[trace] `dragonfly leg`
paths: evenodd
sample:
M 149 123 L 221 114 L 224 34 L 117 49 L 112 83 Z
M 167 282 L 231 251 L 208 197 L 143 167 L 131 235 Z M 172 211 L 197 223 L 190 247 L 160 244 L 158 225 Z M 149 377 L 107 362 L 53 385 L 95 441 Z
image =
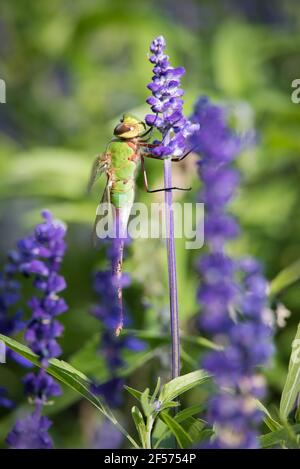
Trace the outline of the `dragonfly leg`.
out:
M 172 190 L 189 191 L 191 190 L 191 187 L 187 188 L 174 187 L 155 189 L 156 190 L 151 190 L 149 189 L 147 175 L 145 167 L 144 157 L 142 155 L 141 158 L 141 164 L 144 182 L 144 185 L 147 192 L 150 193 L 163 192 Z
M 146 141 L 142 141 L 138 143 L 140 144 L 138 145 L 145 147 L 153 148 L 158 146 L 161 144 L 147 143 Z
M 173 162 L 179 162 L 181 161 L 188 156 L 190 156 L 188 155 L 194 151 L 196 147 L 191 148 L 188 152 L 187 152 L 183 155 L 179 157 L 175 157 L 170 160 Z
M 150 134 L 149 138 L 148 136 L 149 139 L 151 135 L 153 131 L 155 124 L 156 121 L 158 116 L 158 113 L 156 113 L 156 115 L 155 119 L 153 123 L 150 127 L 145 133 L 141 135 L 141 137 L 145 137 L 146 135 Z
M 192 152 L 193 152 L 196 147 L 194 147 L 191 149 L 183 155 L 179 157 L 172 157 L 171 160 L 173 162 L 179 162 L 183 160 L 185 158 Z M 148 158 L 155 159 L 162 161 L 164 158 L 154 155 L 150 153 L 144 153 L 144 156 Z M 142 146 L 154 147 L 158 145 L 157 144 L 149 144 L 145 145 Z
M 149 158 L 158 160 L 163 161 L 163 158 L 160 157 L 152 154 L 150 153 L 144 153 L 143 156 Z

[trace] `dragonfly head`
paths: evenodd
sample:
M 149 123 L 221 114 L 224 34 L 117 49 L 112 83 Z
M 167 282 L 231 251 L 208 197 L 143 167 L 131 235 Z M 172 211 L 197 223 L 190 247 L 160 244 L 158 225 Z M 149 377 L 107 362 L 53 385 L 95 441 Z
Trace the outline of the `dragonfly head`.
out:
M 133 116 L 128 114 L 124 114 L 121 119 L 119 124 L 115 127 L 114 132 L 114 136 L 124 139 L 130 139 L 135 138 L 141 136 L 145 132 L 146 128 L 146 124 L 139 119 Z

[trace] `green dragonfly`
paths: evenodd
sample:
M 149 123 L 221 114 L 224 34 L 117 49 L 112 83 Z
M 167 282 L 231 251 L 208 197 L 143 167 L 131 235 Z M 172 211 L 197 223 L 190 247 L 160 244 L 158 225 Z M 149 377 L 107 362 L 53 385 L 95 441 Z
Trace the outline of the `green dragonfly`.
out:
M 119 321 L 115 331 L 118 336 L 123 326 L 122 290 L 121 283 L 124 241 L 126 234 L 129 217 L 134 200 L 135 190 L 135 182 L 137 174 L 137 169 L 140 164 L 141 166 L 145 188 L 147 192 L 152 193 L 170 190 L 191 190 L 177 187 L 172 187 L 149 190 L 147 176 L 145 166 L 145 158 L 162 159 L 155 155 L 151 154 L 151 149 L 158 144 L 148 143 L 153 127 L 147 129 L 146 124 L 139 119 L 129 114 L 124 114 L 120 121 L 114 130 L 114 136 L 107 146 L 105 152 L 97 156 L 92 167 L 88 188 L 89 191 L 97 179 L 104 173 L 107 179 L 105 189 L 99 207 L 103 204 L 107 207 L 111 207 L 113 215 L 114 232 L 117 239 L 118 253 L 112 267 L 112 274 L 115 276 L 117 293 L 120 309 Z M 100 237 L 97 229 L 104 214 L 98 210 L 94 224 L 93 235 L 94 244 L 96 244 Z M 180 161 L 190 153 L 190 151 L 181 156 L 172 158 L 172 161 Z

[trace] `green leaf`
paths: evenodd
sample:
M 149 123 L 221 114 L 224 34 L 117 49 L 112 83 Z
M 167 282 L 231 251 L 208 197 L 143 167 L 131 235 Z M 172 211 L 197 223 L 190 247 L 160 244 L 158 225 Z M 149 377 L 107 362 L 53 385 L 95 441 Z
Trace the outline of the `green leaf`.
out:
M 90 380 L 81 372 L 66 362 L 55 359 L 51 359 L 47 368 L 46 371 L 55 378 L 63 383 L 70 388 L 78 393 L 92 404 L 122 432 L 135 447 L 139 447 L 134 440 L 118 422 L 114 415 L 108 406 L 101 401 L 98 396 L 94 395 L 90 390 Z M 41 366 L 37 355 L 32 352 L 29 348 L 13 339 L 0 334 L 0 340 L 4 342 L 9 348 L 26 358 L 35 365 L 39 367 Z
M 88 177 L 90 164 L 84 153 L 76 151 L 72 151 L 61 148 L 55 148 L 45 147 L 43 148 L 35 148 L 27 152 L 21 153 L 9 163 L 9 170 L 0 190 L 0 198 L 5 198 L 9 192 L 21 197 L 32 196 L 60 197 L 69 200 L 78 199 L 82 195 L 85 190 L 86 178 Z M 85 179 L 82 175 L 87 175 Z
M 143 448 L 146 448 L 147 442 L 147 431 L 145 423 L 142 415 L 139 409 L 135 406 L 133 406 L 131 410 L 131 413 L 138 433 L 140 438 L 141 442 Z
M 205 424 L 205 422 L 199 419 L 197 419 L 193 417 L 190 417 L 185 420 L 183 427 L 185 429 L 193 443 L 198 443 L 201 438 L 201 433 Z
M 156 397 L 160 390 L 161 385 L 161 381 L 160 377 L 158 377 L 156 386 L 151 398 L 151 403 L 153 404 L 156 398 Z
M 127 329 L 124 333 L 126 335 L 132 335 L 146 341 L 150 343 L 154 343 L 157 345 L 162 345 L 170 343 L 170 335 L 164 335 L 159 332 L 153 331 L 148 331 L 131 329 Z M 183 336 L 182 339 L 183 342 L 187 342 L 198 346 L 215 350 L 222 350 L 223 347 L 209 340 L 204 337 L 198 336 Z
M 181 448 L 185 448 L 189 447 L 192 443 L 192 440 L 189 435 L 179 423 L 172 417 L 167 413 L 163 411 L 160 415 L 161 419 L 165 422 L 168 427 L 173 435 L 175 436 L 178 443 Z
M 211 377 L 209 374 L 202 370 L 197 370 L 174 379 L 164 385 L 160 394 L 159 399 L 163 404 L 166 401 L 172 401 L 179 396 L 189 390 L 209 380 Z
M 93 376 L 96 380 L 101 382 L 106 380 L 108 376 L 105 364 L 97 352 L 99 341 L 99 334 L 97 333 L 90 339 L 76 352 L 70 357 L 69 363 L 75 368 L 79 369 L 84 373 Z M 145 363 L 153 358 L 157 352 L 157 348 L 150 351 L 145 351 L 137 353 L 135 352 L 128 353 L 126 357 L 126 364 L 122 367 L 118 369 L 117 376 L 124 377 L 129 375 Z M 82 397 L 69 388 L 65 388 L 63 395 L 55 400 L 54 404 L 45 408 L 45 413 L 48 415 L 60 412 L 67 407 L 75 403 L 75 402 Z M 0 440 L 2 435 L 2 424 L 3 420 L 1 420 L 0 431 Z M 12 425 L 9 423 L 8 427 Z
M 97 352 L 99 341 L 99 334 L 97 333 L 83 345 L 80 349 L 71 356 L 69 362 L 74 368 L 79 369 L 84 373 L 93 376 L 96 380 L 101 382 L 107 379 L 107 373 L 105 365 Z M 135 352 L 128 353 L 126 356 L 126 364 L 118 370 L 117 376 L 127 376 L 145 363 L 153 358 L 157 352 L 158 347 L 149 351 L 145 351 L 137 353 Z M 62 411 L 66 408 L 72 405 L 82 398 L 80 394 L 68 386 L 64 386 L 64 393 L 54 401 L 52 405 L 46 406 L 44 410 L 45 415 L 54 415 Z M 28 406 L 25 402 L 15 410 L 1 419 L 0 426 L 0 440 L 3 440 L 16 419 L 19 412 L 28 413 Z
M 203 406 L 204 405 L 198 404 L 191 406 L 179 412 L 178 413 L 175 417 L 176 421 L 180 422 L 178 423 L 182 422 L 190 417 L 191 417 L 202 412 L 203 410 Z
M 289 266 L 280 272 L 273 280 L 270 285 L 270 295 L 275 296 L 279 294 L 283 290 L 300 279 L 300 260 L 296 261 Z
M 185 422 L 186 420 L 195 415 L 200 413 L 203 409 L 203 405 L 194 405 L 177 413 L 174 419 L 179 423 Z M 160 443 L 167 437 L 169 433 L 169 429 L 165 426 L 164 427 L 158 426 L 157 427 L 156 431 L 156 435 L 157 442 L 156 440 L 155 448 L 158 448 Z
M 125 385 L 124 388 L 135 398 L 139 401 L 143 400 L 142 399 L 143 393 L 135 389 Z M 178 406 L 179 404 L 178 402 L 172 401 L 166 401 L 160 405 L 159 411 L 165 410 L 165 409 L 169 408 L 173 408 Z M 151 399 L 154 397 L 150 395 L 149 394 L 151 404 L 153 405 L 155 401 L 155 400 Z M 153 412 L 153 407 L 150 407 L 151 411 L 149 414 L 152 412 Z M 144 406 L 143 408 L 143 409 L 145 413 Z M 146 412 L 145 415 L 147 415 Z
M 158 400 L 163 404 L 172 402 L 175 398 L 198 385 L 202 384 L 210 379 L 211 377 L 209 374 L 202 370 L 196 370 L 196 371 L 189 373 L 174 379 L 170 381 L 163 386 L 160 394 Z M 136 399 L 141 400 L 142 392 L 127 386 L 124 386 L 126 390 L 136 398 Z
M 260 440 L 260 444 L 262 448 L 265 448 L 280 444 L 284 441 L 287 445 L 295 447 L 295 442 L 294 438 L 296 438 L 295 434 L 299 434 L 300 430 L 300 424 L 296 424 L 298 425 L 291 426 L 288 431 L 288 429 L 287 428 L 283 428 L 274 432 L 271 432 L 261 436 L 259 440 Z M 291 432 L 293 433 L 292 438 L 292 442 L 291 439 Z
M 139 401 L 140 401 L 142 394 L 143 393 L 139 391 L 126 385 L 123 387 L 135 398 Z
M 153 408 L 149 403 L 149 392 L 150 392 L 149 388 L 146 388 L 146 389 L 142 394 L 140 398 L 141 403 L 145 416 L 148 417 L 153 412 Z
M 181 346 L 181 357 L 182 361 L 186 363 L 191 369 L 194 369 L 198 367 L 198 363 L 196 359 L 195 359 L 187 352 L 186 352 L 185 348 Z
M 188 342 L 188 343 L 214 350 L 221 351 L 225 348 L 224 347 L 209 340 L 209 339 L 199 336 L 184 336 L 183 335 L 182 340 Z
M 275 431 L 281 429 L 282 427 L 282 425 L 272 417 L 270 413 L 266 407 L 258 400 L 256 400 L 257 405 L 259 409 L 263 412 L 265 416 L 264 421 L 271 431 Z
M 160 405 L 160 411 L 170 408 L 174 408 L 179 406 L 180 404 L 179 402 L 173 401 L 168 401 Z
M 295 338 L 292 343 L 292 351 L 289 364 L 288 372 L 286 380 L 281 397 L 280 406 L 280 414 L 282 419 L 286 420 L 296 401 L 298 395 L 300 391 L 300 325 L 299 323 Z

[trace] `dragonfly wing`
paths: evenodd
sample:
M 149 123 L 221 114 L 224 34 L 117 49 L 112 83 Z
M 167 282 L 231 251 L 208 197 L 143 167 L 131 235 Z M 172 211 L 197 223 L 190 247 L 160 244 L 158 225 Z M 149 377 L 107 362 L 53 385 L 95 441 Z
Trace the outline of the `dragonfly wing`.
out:
M 93 229 L 93 244 L 96 246 L 98 243 L 100 238 L 97 234 L 97 228 L 98 224 L 104 216 L 107 216 L 107 213 L 102 213 L 102 209 L 100 213 L 99 212 L 99 208 L 102 204 L 106 204 L 107 209 L 111 211 L 110 192 L 110 179 L 108 176 L 105 188 L 99 205 L 97 209 L 97 213 Z
M 87 189 L 89 193 L 96 180 L 107 170 L 108 160 L 107 155 L 108 154 L 104 153 L 102 154 L 97 156 L 92 166 L 90 177 Z

